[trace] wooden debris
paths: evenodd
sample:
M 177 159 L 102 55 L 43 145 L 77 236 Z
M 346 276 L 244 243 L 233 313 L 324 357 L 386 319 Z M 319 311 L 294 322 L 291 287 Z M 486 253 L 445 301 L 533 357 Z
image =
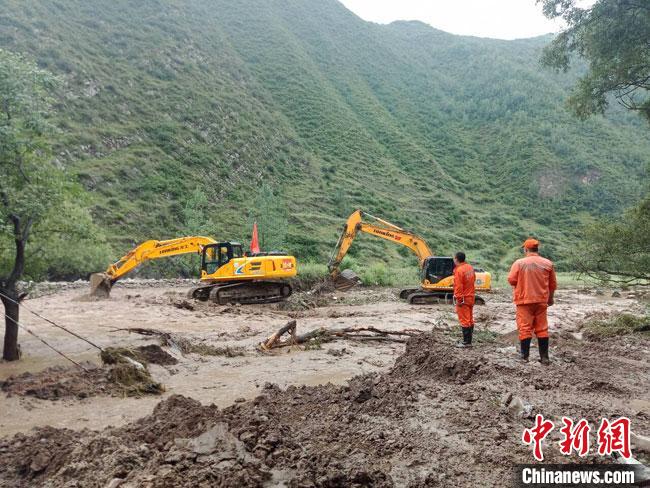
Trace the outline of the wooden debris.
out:
M 296 320 L 291 320 L 259 345 L 259 350 L 266 351 L 272 349 L 307 343 L 313 340 L 321 342 L 329 342 L 341 339 L 360 341 L 379 341 L 405 343 L 409 337 L 419 334 L 420 331 L 406 329 L 401 331 L 383 330 L 372 326 L 366 327 L 350 327 L 335 329 L 331 329 L 323 327 L 318 328 L 303 334 L 296 334 L 297 324 Z M 289 337 L 283 340 L 282 339 L 287 333 Z

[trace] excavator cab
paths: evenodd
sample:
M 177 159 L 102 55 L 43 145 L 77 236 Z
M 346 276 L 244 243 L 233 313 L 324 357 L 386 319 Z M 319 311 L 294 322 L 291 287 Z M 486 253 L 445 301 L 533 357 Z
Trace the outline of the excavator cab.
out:
M 453 275 L 454 265 L 453 258 L 449 257 L 432 257 L 434 256 L 424 259 L 421 277 L 422 283 L 426 280 L 433 284 L 437 283 L 448 277 Z
M 225 265 L 231 260 L 235 258 L 240 258 L 244 256 L 241 243 L 233 242 L 221 242 L 213 244 L 209 244 L 204 247 L 202 253 L 202 258 L 201 269 L 208 274 L 213 274 L 220 268 Z

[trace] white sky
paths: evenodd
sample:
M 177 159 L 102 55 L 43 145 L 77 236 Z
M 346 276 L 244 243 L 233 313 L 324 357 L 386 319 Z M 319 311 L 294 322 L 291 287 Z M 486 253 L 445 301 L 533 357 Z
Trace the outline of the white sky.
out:
M 347 8 L 365 20 L 380 23 L 389 23 L 396 20 L 419 20 L 449 33 L 503 39 L 512 39 L 530 37 L 559 31 L 562 24 L 556 21 L 552 22 L 543 16 L 541 6 L 536 4 L 535 0 L 340 0 Z M 593 4 L 595 0 L 584 0 L 579 3 L 584 7 Z

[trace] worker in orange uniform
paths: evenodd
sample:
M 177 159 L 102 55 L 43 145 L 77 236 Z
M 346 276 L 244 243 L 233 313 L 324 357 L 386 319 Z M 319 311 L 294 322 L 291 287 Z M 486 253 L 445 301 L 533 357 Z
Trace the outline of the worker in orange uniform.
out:
M 513 287 L 513 300 L 516 306 L 516 321 L 519 333 L 521 360 L 528 361 L 533 331 L 537 339 L 540 356 L 540 362 L 545 365 L 550 364 L 549 355 L 549 341 L 547 311 L 547 307 L 554 304 L 554 293 L 557 287 L 556 276 L 552 262 L 538 254 L 540 244 L 538 240 L 530 238 L 525 241 L 523 245 L 525 257 L 514 262 L 508 276 L 508 281 Z
M 461 252 L 457 252 L 454 257 L 454 297 L 455 307 L 462 330 L 463 336 L 463 340 L 455 345 L 458 347 L 471 347 L 474 325 L 473 312 L 473 308 L 475 300 L 475 273 L 473 268 L 470 264 L 465 262 L 466 258 L 465 253 Z

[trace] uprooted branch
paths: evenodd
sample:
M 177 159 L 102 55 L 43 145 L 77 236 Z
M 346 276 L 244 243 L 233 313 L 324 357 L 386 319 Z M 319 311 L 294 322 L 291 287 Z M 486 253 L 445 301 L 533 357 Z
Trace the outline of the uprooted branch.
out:
M 307 343 L 313 340 L 317 340 L 320 342 L 329 342 L 340 339 L 363 341 L 376 341 L 397 342 L 401 343 L 406 342 L 407 338 L 420 333 L 420 331 L 406 329 L 400 331 L 382 330 L 372 326 L 366 327 L 350 327 L 335 329 L 330 329 L 323 327 L 317 328 L 303 334 L 296 334 L 297 324 L 296 320 L 291 320 L 259 345 L 259 348 L 264 351 L 277 348 Z M 282 339 L 288 333 L 288 338 Z
M 136 333 L 141 335 L 150 336 L 158 336 L 163 337 L 171 335 L 167 332 L 166 332 L 155 329 L 151 329 L 135 327 L 131 327 L 129 328 L 115 328 L 111 329 L 112 332 L 125 331 L 132 333 Z

